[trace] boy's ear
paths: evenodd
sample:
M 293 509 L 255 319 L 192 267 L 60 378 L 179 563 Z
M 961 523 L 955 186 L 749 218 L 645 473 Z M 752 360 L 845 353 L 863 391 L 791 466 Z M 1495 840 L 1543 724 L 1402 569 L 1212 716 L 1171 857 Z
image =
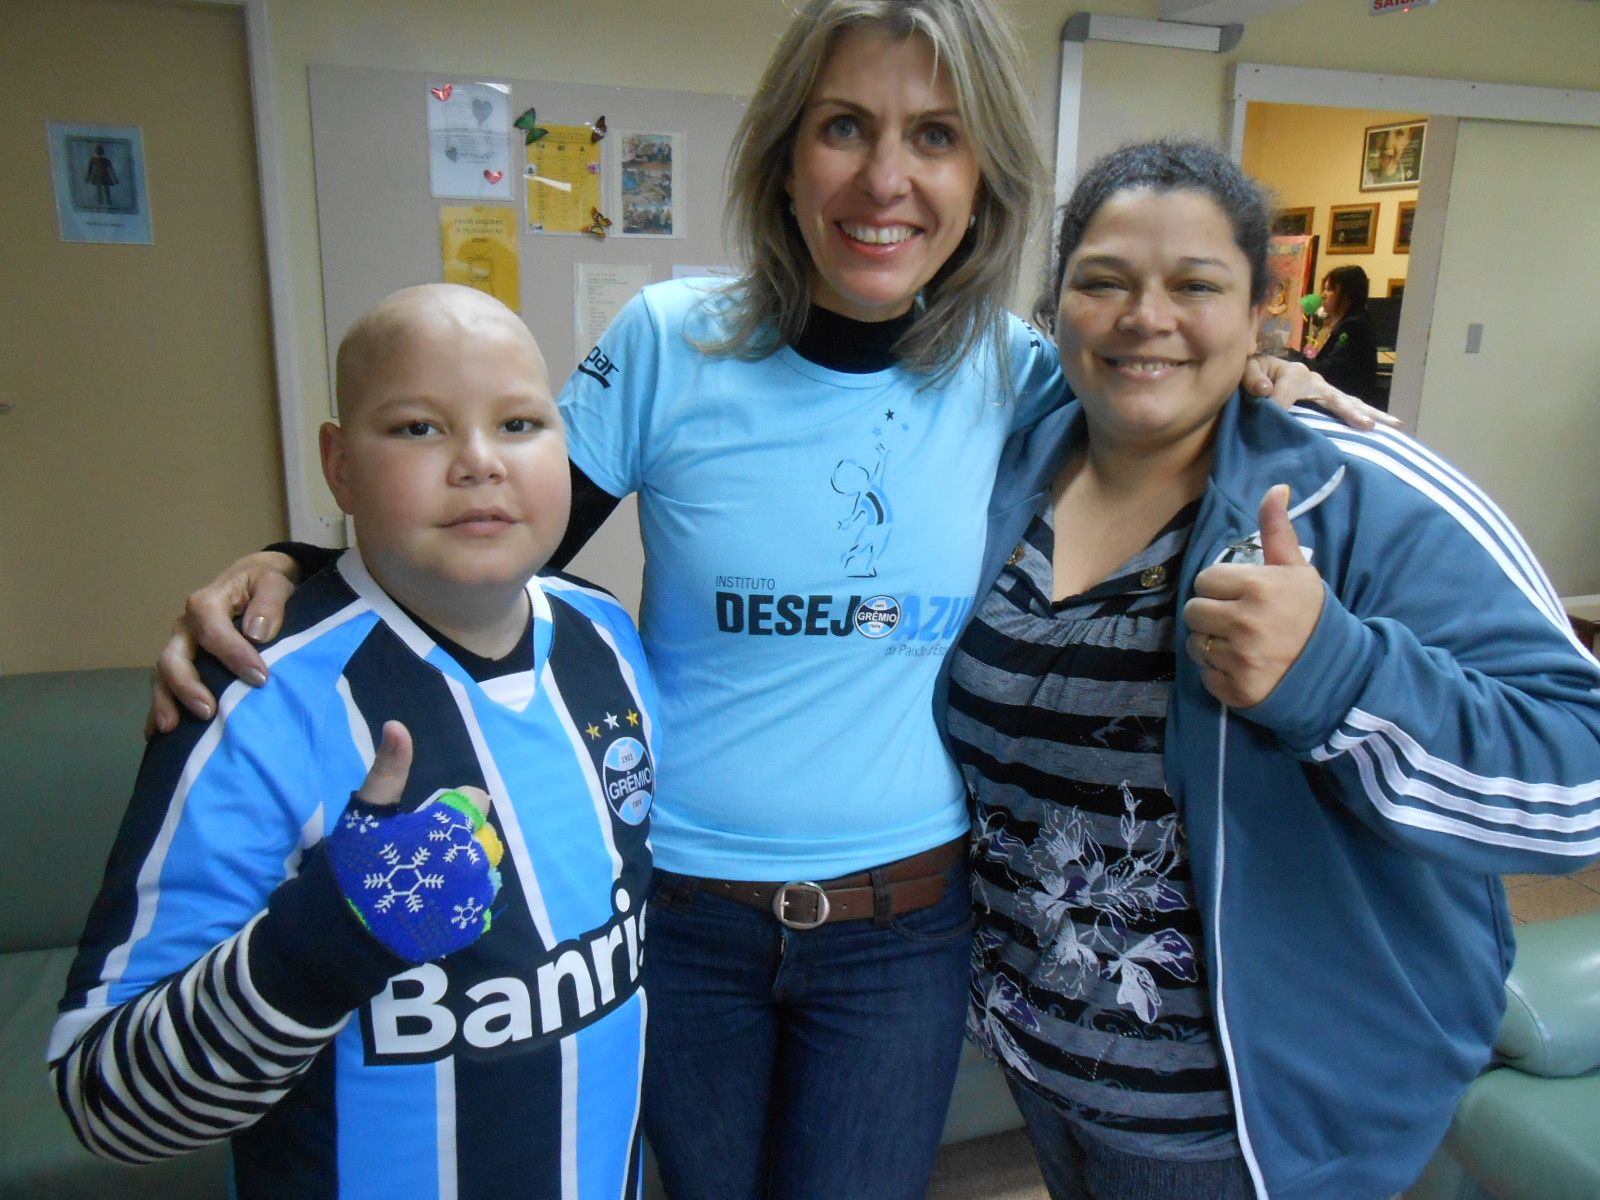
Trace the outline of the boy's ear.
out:
M 350 515 L 353 511 L 348 496 L 348 488 L 345 476 L 346 463 L 345 448 L 342 429 L 337 423 L 330 421 L 323 424 L 319 431 L 319 447 L 325 481 L 342 511 Z

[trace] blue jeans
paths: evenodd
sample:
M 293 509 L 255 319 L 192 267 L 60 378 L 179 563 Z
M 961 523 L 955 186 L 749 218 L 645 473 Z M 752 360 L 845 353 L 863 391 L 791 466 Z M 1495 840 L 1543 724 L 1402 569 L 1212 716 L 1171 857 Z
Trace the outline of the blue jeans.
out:
M 769 913 L 697 890 L 685 899 L 676 876 L 661 874 L 647 916 L 643 975 L 649 1003 L 643 1121 L 669 1198 L 684 1200 L 923 1200 L 933 1168 L 958 1062 L 969 990 L 971 919 L 965 863 L 950 870 L 940 902 L 876 925 L 872 919 L 839 922 L 800 932 L 782 927 Z
M 1173 1161 L 1140 1156 L 1117 1150 L 1083 1132 L 1055 1106 L 1007 1075 L 1007 1082 L 1026 1124 L 1051 1200 L 1256 1200 L 1256 1192 L 1241 1155 L 1213 1161 Z

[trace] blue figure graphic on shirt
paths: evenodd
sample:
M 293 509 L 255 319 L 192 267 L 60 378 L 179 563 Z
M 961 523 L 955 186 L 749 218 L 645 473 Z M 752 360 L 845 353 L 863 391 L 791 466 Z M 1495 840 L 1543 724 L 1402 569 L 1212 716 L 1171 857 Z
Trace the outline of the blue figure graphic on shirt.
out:
M 851 459 L 840 460 L 833 472 L 830 484 L 837 493 L 851 498 L 851 509 L 848 515 L 839 521 L 837 528 L 850 532 L 852 543 L 840 556 L 847 577 L 866 578 L 877 576 L 876 563 L 886 547 L 892 528 L 892 511 L 883 485 L 889 453 L 881 443 L 875 447 L 878 453 L 876 464 L 870 470 Z

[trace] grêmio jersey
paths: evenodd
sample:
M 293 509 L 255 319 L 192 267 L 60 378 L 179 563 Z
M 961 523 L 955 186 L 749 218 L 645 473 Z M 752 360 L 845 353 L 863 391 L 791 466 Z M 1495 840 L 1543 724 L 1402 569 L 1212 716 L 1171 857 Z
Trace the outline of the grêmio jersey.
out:
M 821 879 L 869 867 L 946 842 L 968 828 L 964 787 L 936 732 L 931 702 L 938 666 L 971 614 L 998 454 L 1011 430 L 1032 421 L 1067 395 L 1054 348 L 1022 321 L 1008 318 L 1003 346 L 985 345 L 941 384 L 898 366 L 864 375 L 831 371 L 784 347 L 760 360 L 713 356 L 697 349 L 725 333 L 705 280 L 650 285 L 624 308 L 561 394 L 572 462 L 599 486 L 617 497 L 637 492 L 645 559 L 640 630 L 660 687 L 667 740 L 653 838 L 658 866 L 691 875 L 751 879 Z M 1009 356 L 1015 395 L 1002 396 L 995 354 Z
M 609 595 L 562 576 L 531 581 L 532 628 L 524 666 L 480 683 L 376 585 L 353 550 L 295 593 L 283 635 L 264 652 L 272 673 L 266 687 L 227 686 L 213 723 L 191 721 L 151 744 L 70 978 L 49 1053 L 60 1098 L 83 1141 L 102 1156 L 141 1163 L 231 1136 L 238 1197 L 611 1200 L 637 1195 L 640 1159 L 638 1101 L 646 1009 L 639 978 L 655 756 L 655 694 L 631 620 Z M 471 947 L 415 967 L 389 954 L 351 916 L 317 845 L 364 778 L 386 719 L 406 723 L 416 750 L 402 805 L 412 807 L 453 786 L 482 786 L 496 800 L 490 817 L 506 847 L 491 928 Z

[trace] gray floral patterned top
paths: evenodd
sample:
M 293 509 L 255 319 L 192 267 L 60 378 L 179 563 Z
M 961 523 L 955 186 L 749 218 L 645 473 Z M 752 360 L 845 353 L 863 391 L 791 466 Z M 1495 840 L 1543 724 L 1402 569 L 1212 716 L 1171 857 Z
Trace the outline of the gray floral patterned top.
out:
M 1048 499 L 962 638 L 952 670 L 950 733 L 975 803 L 974 899 L 977 917 L 970 1033 L 1013 1077 L 1054 1102 L 1089 1133 L 1129 1153 L 1172 1159 L 1210 1160 L 1238 1153 L 1230 1095 L 1205 984 L 1201 923 L 1193 904 L 1187 848 L 1179 815 L 1166 791 L 1163 758 L 1166 715 L 1174 671 L 1175 582 L 1199 502 L 1182 510 L 1140 555 L 1086 594 L 1051 602 L 1053 529 Z

